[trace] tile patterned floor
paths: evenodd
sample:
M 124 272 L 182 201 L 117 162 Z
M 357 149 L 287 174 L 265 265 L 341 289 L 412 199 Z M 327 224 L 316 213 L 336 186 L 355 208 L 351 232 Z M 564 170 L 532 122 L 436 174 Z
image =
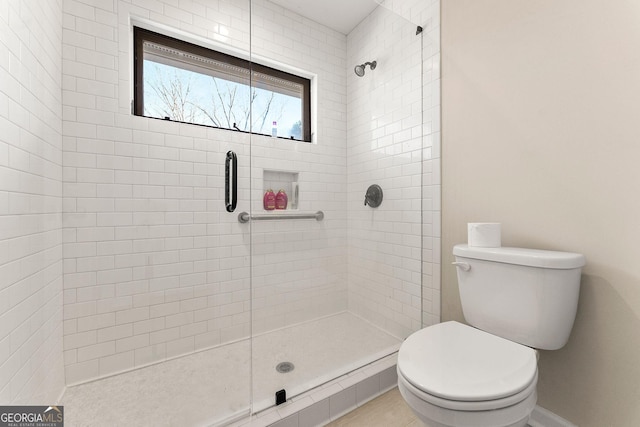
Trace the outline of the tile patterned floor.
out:
M 65 411 L 65 425 L 69 427 L 83 426 L 202 426 L 212 424 L 218 420 L 239 412 L 248 411 L 249 377 L 249 340 L 240 342 L 197 353 L 103 379 L 67 388 L 62 400 Z

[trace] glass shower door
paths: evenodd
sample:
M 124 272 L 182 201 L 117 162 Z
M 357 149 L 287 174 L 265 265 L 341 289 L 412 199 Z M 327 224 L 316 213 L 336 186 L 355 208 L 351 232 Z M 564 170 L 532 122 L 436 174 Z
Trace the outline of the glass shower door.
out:
M 268 109 L 254 104 L 252 115 L 256 128 L 251 137 L 251 175 L 250 210 L 246 213 L 251 239 L 252 412 L 256 412 L 274 405 L 284 390 L 287 399 L 331 381 L 396 351 L 402 339 L 421 327 L 422 163 L 422 62 L 421 37 L 415 25 L 372 1 L 358 24 L 345 30 L 331 29 L 303 11 L 291 10 L 279 5 L 286 2 L 252 0 L 251 62 L 309 80 L 310 114 L 306 121 L 292 89 L 278 75 L 269 88 L 290 97 L 273 97 Z M 365 203 L 366 191 L 376 183 L 382 190 L 381 204 Z M 287 194 L 287 206 L 278 205 L 277 194 Z M 256 80 L 253 85 L 264 88 L 265 84 Z M 356 73 L 354 67 L 366 65 Z

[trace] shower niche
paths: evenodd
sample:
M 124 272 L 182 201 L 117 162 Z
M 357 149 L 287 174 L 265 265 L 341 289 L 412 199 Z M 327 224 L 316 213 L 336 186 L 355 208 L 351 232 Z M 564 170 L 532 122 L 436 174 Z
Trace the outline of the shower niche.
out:
M 299 210 L 300 193 L 299 195 L 299 173 L 297 172 L 270 170 L 263 170 L 263 196 L 270 188 L 276 194 L 281 190 L 286 193 L 288 200 L 286 211 Z

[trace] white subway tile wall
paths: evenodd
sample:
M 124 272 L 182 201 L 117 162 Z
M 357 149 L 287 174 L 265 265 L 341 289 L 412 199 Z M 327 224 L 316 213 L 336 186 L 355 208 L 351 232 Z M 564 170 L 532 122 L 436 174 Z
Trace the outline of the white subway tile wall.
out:
M 440 179 L 440 41 L 440 0 L 383 0 L 380 5 L 422 27 L 423 31 L 422 47 L 423 63 L 422 85 L 423 121 L 422 202 L 422 224 L 423 228 L 422 251 L 422 317 L 423 327 L 440 322 L 440 211 L 441 184 Z
M 317 106 L 316 145 L 255 136 L 243 134 L 131 116 L 131 19 L 165 25 L 193 40 L 208 38 L 238 50 L 249 51 L 249 1 L 192 1 L 173 8 L 174 2 L 155 0 L 130 2 L 122 0 L 99 2 L 81 0 L 64 2 L 63 39 L 64 196 L 65 356 L 67 383 L 74 384 L 249 336 L 250 328 L 250 274 L 253 269 L 254 333 L 346 310 L 346 196 L 343 190 L 346 179 L 346 37 L 264 0 L 252 1 L 253 54 L 315 73 L 320 97 Z M 238 224 L 237 213 L 252 208 L 255 213 L 262 213 L 263 170 L 298 172 L 300 191 L 299 211 L 325 211 L 325 221 Z M 239 204 L 233 215 L 224 210 L 224 162 L 226 150 L 235 150 L 239 159 Z M 253 194 L 249 194 L 250 170 L 253 177 Z M 253 242 L 249 242 L 249 228 L 253 226 Z
M 440 245 L 439 4 L 438 0 L 384 0 L 381 6 L 424 27 L 421 45 L 410 23 L 379 8 L 347 37 L 264 0 L 253 0 L 250 18 L 248 1 L 233 0 L 176 2 L 159 0 L 9 0 L 0 3 L 0 223 L 0 401 L 14 403 L 55 402 L 66 384 L 78 383 L 249 336 L 251 307 L 254 334 L 349 309 L 400 338 L 439 319 Z M 211 40 L 252 54 L 317 74 L 318 99 L 314 144 L 286 141 L 131 116 L 131 18 L 197 41 Z M 223 208 L 224 154 L 231 148 L 240 155 L 240 210 L 261 213 L 264 170 L 296 174 L 300 189 L 299 211 L 325 211 L 325 221 L 294 221 L 241 224 Z M 385 188 L 385 203 L 375 211 L 362 205 L 367 185 L 377 182 Z M 355 64 L 378 59 L 378 69 L 359 79 L 351 71 Z
M 383 0 L 381 6 L 408 20 L 422 28 L 422 99 L 423 109 L 422 118 L 423 148 L 422 173 L 422 325 L 427 326 L 440 322 L 440 269 L 441 265 L 440 248 L 440 198 L 441 194 L 440 179 L 440 57 L 440 0 Z
M 62 131 L 62 1 L 6 0 L 0 3 L 0 333 L 0 403 L 9 404 L 56 403 L 64 389 L 62 300 L 63 296 L 62 209 Z
M 317 74 L 317 129 L 312 129 L 317 145 L 258 136 L 252 138 L 252 211 L 263 214 L 264 171 L 279 171 L 296 174 L 299 185 L 299 197 L 298 212 L 324 211 L 326 217 L 320 222 L 313 220 L 293 220 L 273 222 L 257 222 L 252 225 L 253 239 L 253 330 L 256 334 L 346 310 L 347 306 L 346 221 L 347 216 L 344 183 L 346 179 L 346 82 L 343 69 L 346 63 L 346 36 L 300 16 L 268 1 L 253 1 L 252 44 L 254 55 L 267 58 Z
M 430 200 L 423 200 L 424 194 L 432 193 L 433 189 L 428 185 L 423 191 L 423 170 L 431 159 L 430 147 L 423 148 L 423 141 L 428 141 L 430 131 L 423 129 L 422 93 L 423 89 L 423 35 L 416 35 L 417 25 L 387 9 L 384 4 L 365 19 L 348 37 L 348 57 L 352 59 L 348 71 L 348 145 L 347 156 L 349 212 L 349 309 L 402 339 L 421 327 L 424 315 L 421 284 L 424 276 L 431 274 L 432 258 L 424 259 L 422 245 L 432 240 L 428 227 L 431 223 L 431 211 Z M 364 205 L 364 194 L 371 184 L 379 184 L 383 190 L 384 198 L 380 207 L 372 208 Z M 358 77 L 352 70 L 355 65 L 374 60 L 378 62 L 374 71 L 367 68 L 364 77 Z M 425 307 L 426 315 L 431 316 L 431 307 Z M 421 239 L 423 228 L 427 234 Z M 425 253 L 431 249 L 430 245 L 425 248 Z
M 440 251 L 441 221 L 441 193 L 440 166 L 441 148 L 440 115 L 440 0 L 431 0 L 427 1 L 413 0 L 406 2 L 394 0 L 392 8 L 402 15 L 406 13 L 415 14 L 423 24 L 423 135 L 424 152 L 422 181 L 423 219 L 423 249 L 422 260 L 423 270 L 422 274 L 423 326 L 429 326 L 440 322 L 440 288 L 441 256 Z M 410 8 L 409 12 L 402 10 L 402 6 Z
M 64 387 L 62 357 L 64 353 L 67 384 L 82 382 L 249 336 L 249 309 L 254 308 L 253 332 L 258 333 L 349 309 L 399 337 L 439 320 L 440 141 L 439 132 L 439 26 L 437 1 L 383 1 L 382 6 L 425 27 L 421 46 L 410 23 L 379 8 L 347 37 L 263 0 L 253 0 L 251 41 L 248 2 L 187 2 L 176 8 L 171 1 L 70 0 L 46 2 L 12 0 L 1 4 L 0 111 L 3 133 L 0 137 L 0 270 L 0 400 L 14 403 L 55 400 Z M 242 51 L 253 49 L 253 54 L 317 74 L 318 98 L 315 144 L 286 141 L 131 116 L 131 18 L 169 28 L 193 40 L 210 39 Z M 300 189 L 299 211 L 325 211 L 325 221 L 294 221 L 241 224 L 223 209 L 223 155 L 231 148 L 240 155 L 240 210 L 261 213 L 264 170 L 297 174 Z M 385 203 L 375 211 L 363 206 L 364 190 L 375 181 L 385 188 Z M 355 64 L 377 59 L 380 67 L 359 80 L 351 71 Z M 253 296 L 248 284 L 253 273 Z

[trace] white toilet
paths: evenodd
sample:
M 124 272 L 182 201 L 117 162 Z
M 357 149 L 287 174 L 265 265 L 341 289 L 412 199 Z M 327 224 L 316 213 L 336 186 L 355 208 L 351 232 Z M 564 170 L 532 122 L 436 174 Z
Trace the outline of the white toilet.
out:
M 537 399 L 537 349 L 554 350 L 562 347 L 566 344 L 574 322 L 579 294 L 581 271 L 586 259 L 581 254 L 506 247 L 492 248 L 477 248 L 457 244 L 452 252 L 455 256 L 461 301 L 465 319 L 471 326 L 452 321 L 434 325 L 416 332 L 408 337 L 399 350 L 397 366 L 399 391 L 416 415 L 429 427 L 489 427 L 526 426 Z

